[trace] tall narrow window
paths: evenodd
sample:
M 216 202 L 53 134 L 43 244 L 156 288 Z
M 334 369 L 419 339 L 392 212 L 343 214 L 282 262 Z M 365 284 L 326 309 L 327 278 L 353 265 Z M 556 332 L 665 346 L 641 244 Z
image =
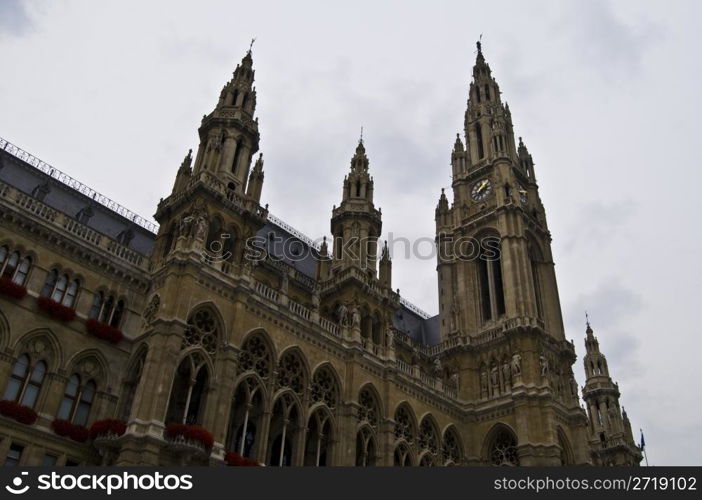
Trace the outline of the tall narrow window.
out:
M 23 353 L 17 360 L 14 365 L 5 391 L 3 399 L 18 402 L 23 405 L 33 408 L 35 405 L 44 380 L 47 369 L 45 362 L 41 361 L 32 366 L 29 356 Z
M 481 252 L 477 264 L 477 269 L 480 292 L 481 309 L 484 321 L 495 319 L 506 313 L 500 251 L 499 247 L 492 244 L 500 241 L 493 237 L 488 237 L 481 240 Z
M 480 123 L 475 123 L 475 131 L 478 157 L 479 159 L 484 157 L 484 151 L 483 138 L 482 131 Z
M 96 385 L 94 381 L 90 380 L 85 384 L 81 384 L 81 379 L 77 374 L 73 374 L 67 383 L 57 417 L 59 419 L 68 420 L 78 425 L 86 425 L 95 394 L 96 390 Z
M 182 361 L 177 370 L 170 397 L 167 414 L 166 423 L 177 423 L 200 424 L 205 405 L 205 394 L 208 385 L 209 375 L 205 362 L 196 352 Z
M 16 443 L 12 443 L 7 453 L 4 465 L 7 466 L 15 466 L 19 465 L 23 451 L 24 451 L 24 447 Z
M 240 141 L 235 142 L 235 151 L 233 161 L 231 167 L 231 169 L 232 173 L 236 173 L 238 168 L 239 163 L 242 149 L 243 149 L 241 143 L 240 145 Z

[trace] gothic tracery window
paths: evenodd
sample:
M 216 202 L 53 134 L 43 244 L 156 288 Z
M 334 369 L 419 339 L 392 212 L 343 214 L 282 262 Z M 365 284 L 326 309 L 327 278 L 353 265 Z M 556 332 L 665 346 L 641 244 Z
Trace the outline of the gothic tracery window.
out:
M 278 366 L 277 375 L 277 385 L 279 388 L 288 387 L 301 396 L 304 392 L 306 385 L 306 380 L 304 367 L 303 363 L 298 354 L 288 351 L 282 356 Z
M 31 267 L 32 261 L 30 257 L 21 258 L 20 253 L 16 251 L 11 253 L 6 245 L 5 246 L 0 247 L 0 277 L 11 280 L 15 284 L 22 286 L 24 285 L 28 274 Z
M 40 391 L 48 368 L 43 360 L 33 364 L 30 358 L 27 354 L 22 354 L 14 364 L 7 385 L 3 398 L 4 400 L 15 401 L 25 406 L 32 408 L 35 406 Z
M 434 462 L 433 457 L 437 455 L 439 451 L 439 441 L 438 434 L 434 425 L 429 417 L 425 417 L 422 421 L 419 428 L 418 440 L 419 450 L 425 453 L 420 461 L 420 465 L 435 465 Z
M 57 415 L 57 419 L 68 420 L 78 425 L 86 425 L 95 395 L 96 391 L 96 383 L 92 380 L 88 380 L 84 384 L 78 374 L 73 374 L 69 379 L 66 385 L 64 395 Z
M 261 378 L 266 379 L 269 377 L 272 367 L 272 357 L 267 344 L 261 335 L 255 335 L 250 337 L 244 342 L 240 356 L 239 363 L 239 371 L 243 372 L 251 370 L 257 373 Z
M 210 309 L 200 309 L 190 316 L 181 347 L 183 349 L 193 346 L 201 346 L 208 354 L 214 354 L 217 348 L 219 335 L 217 322 Z
M 366 422 L 374 429 L 378 427 L 379 421 L 379 409 L 377 400 L 370 388 L 366 387 L 359 393 L 359 401 L 358 418 L 359 422 Z
M 119 328 L 125 308 L 125 303 L 123 299 L 120 299 L 116 301 L 113 295 L 106 296 L 104 292 L 101 291 L 95 294 L 91 309 L 89 313 L 89 318 L 94 319 L 114 327 Z
M 374 433 L 367 427 L 363 427 L 358 431 L 356 439 L 356 466 L 375 466 L 377 461 L 377 447 Z
M 394 466 L 412 466 L 412 460 L 410 451 L 406 444 L 400 442 L 395 449 L 393 456 L 393 462 Z
M 510 432 L 505 429 L 501 429 L 494 438 L 490 447 L 490 454 L 489 459 L 492 465 L 501 466 L 515 466 L 519 465 L 517 450 L 517 441 L 515 436 Z
M 48 297 L 52 300 L 70 308 L 74 307 L 76 299 L 80 286 L 80 282 L 77 278 L 72 280 L 67 274 L 59 274 L 58 269 L 54 269 L 47 274 L 44 286 L 41 292 L 42 296 Z
M 308 426 L 307 438 L 306 442 L 304 464 L 311 466 L 326 466 L 331 465 L 331 436 L 332 428 L 330 416 L 327 411 L 320 408 L 316 410 L 310 418 Z
M 336 382 L 336 378 L 328 367 L 324 366 L 315 373 L 311 387 L 311 396 L 313 401 L 324 403 L 328 408 L 333 409 L 337 406 L 339 395 L 339 389 Z
M 403 439 L 410 444 L 414 442 L 416 432 L 413 418 L 405 406 L 400 406 L 395 413 L 395 423 L 394 434 L 397 439 Z
M 206 395 L 209 384 L 209 373 L 204 357 L 200 353 L 196 352 L 183 359 L 177 368 L 171 391 L 166 418 L 166 423 L 176 423 L 197 424 L 201 423 L 206 401 Z
M 262 389 L 254 377 L 249 377 L 240 383 L 236 390 L 232 403 L 226 445 L 228 450 L 233 451 L 244 457 L 254 457 L 256 453 L 263 414 L 263 402 Z
M 459 436 L 453 427 L 446 430 L 443 440 L 442 449 L 442 456 L 445 464 L 459 464 L 461 461 L 462 449 Z
M 292 395 L 288 392 L 283 394 L 276 400 L 271 417 L 268 463 L 273 466 L 288 466 L 292 465 L 297 439 L 297 435 L 300 430 L 300 424 L 299 420 L 300 414 L 299 409 Z

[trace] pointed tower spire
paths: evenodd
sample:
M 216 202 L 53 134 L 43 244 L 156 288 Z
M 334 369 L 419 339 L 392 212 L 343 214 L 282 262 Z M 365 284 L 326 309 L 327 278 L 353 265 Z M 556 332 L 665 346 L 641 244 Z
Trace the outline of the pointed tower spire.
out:
M 256 201 L 260 203 L 262 189 L 264 178 L 263 163 L 263 156 L 261 152 L 250 174 L 247 189 L 247 195 Z
M 382 285 L 392 290 L 392 264 L 390 254 L 386 240 L 382 249 L 381 254 L 379 273 L 379 279 Z
M 235 69 L 231 78 L 223 87 L 214 110 L 208 115 L 204 116 L 199 131 L 200 143 L 193 172 L 208 171 L 214 175 L 228 188 L 243 194 L 246 187 L 252 156 L 258 151 L 259 143 L 258 121 L 254 117 L 256 106 L 256 90 L 253 86 L 255 74 L 250 48 Z
M 334 268 L 342 268 L 351 265 L 357 265 L 375 274 L 376 269 L 377 241 L 381 228 L 381 220 L 380 211 L 375 209 L 373 202 L 374 182 L 369 173 L 369 163 L 362 137 L 358 143 L 351 161 L 350 172 L 344 179 L 341 205 L 333 209 L 331 228 L 334 239 Z

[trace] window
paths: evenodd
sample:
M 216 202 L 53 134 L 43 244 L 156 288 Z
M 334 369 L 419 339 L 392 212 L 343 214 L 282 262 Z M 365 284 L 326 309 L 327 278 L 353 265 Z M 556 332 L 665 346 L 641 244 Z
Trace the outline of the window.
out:
M 482 238 L 480 255 L 477 261 L 477 269 L 480 292 L 481 308 L 483 317 L 483 321 L 489 321 L 505 314 L 505 305 L 501 263 L 499 244 L 499 239 L 495 237 Z
M 21 258 L 19 252 L 10 253 L 8 247 L 4 246 L 0 248 L 0 276 L 11 280 L 16 284 L 23 286 L 24 285 L 31 266 L 31 258 L 27 257 Z
M 515 436 L 509 431 L 505 429 L 501 429 L 495 436 L 490 447 L 490 455 L 489 459 L 492 465 L 501 466 L 515 466 L 519 465 L 519 462 L 517 450 L 517 441 Z
M 29 356 L 23 353 L 14 364 L 3 399 L 18 402 L 23 405 L 34 408 L 46 374 L 47 367 L 44 361 L 40 361 L 32 366 Z
M 75 374 L 70 377 L 65 390 L 64 397 L 61 403 L 57 417 L 59 419 L 68 420 L 78 425 L 86 425 L 95 394 L 96 390 L 96 385 L 94 381 L 90 379 L 87 383 L 82 384 L 79 376 Z
M 93 209 L 89 206 L 82 208 L 76 215 L 76 219 L 77 219 L 79 223 L 86 225 L 94 214 Z
M 80 281 L 76 279 L 71 280 L 67 274 L 59 275 L 58 270 L 54 269 L 47 276 L 41 295 L 52 299 L 53 301 L 58 302 L 67 307 L 74 307 L 76 298 L 80 285 Z
M 12 443 L 8 451 L 4 465 L 9 466 L 14 466 L 19 465 L 20 460 L 23 452 L 24 451 L 24 447 L 18 444 Z
M 477 147 L 478 159 L 484 158 L 484 151 L 483 138 L 482 131 L 480 123 L 475 123 L 475 129 L 476 141 Z
M 106 298 L 104 292 L 99 292 L 94 296 L 93 304 L 89 313 L 89 318 L 98 320 L 115 328 L 119 327 L 125 308 L 125 302 L 121 299 L 115 302 L 114 296 L 111 295 Z
M 227 439 L 227 449 L 246 457 L 253 457 L 256 452 L 258 433 L 264 414 L 264 408 L 261 388 L 254 377 L 249 377 L 239 384 L 235 393 L 231 408 Z
M 58 460 L 58 457 L 54 455 L 50 454 L 45 454 L 42 459 L 42 461 L 41 465 L 44 466 L 55 466 Z
M 49 194 L 50 190 L 48 183 L 44 183 L 35 187 L 32 192 L 33 197 L 40 201 L 44 201 L 47 194 Z
M 130 242 L 133 240 L 134 236 L 134 232 L 130 229 L 126 229 L 122 231 L 117 235 L 117 242 L 121 244 L 126 247 L 129 247 Z
M 171 392 L 167 414 L 166 423 L 174 423 L 197 424 L 201 423 L 201 419 L 204 412 L 206 395 L 209 383 L 209 373 L 204 359 L 198 353 L 194 353 L 182 361 L 177 369 Z

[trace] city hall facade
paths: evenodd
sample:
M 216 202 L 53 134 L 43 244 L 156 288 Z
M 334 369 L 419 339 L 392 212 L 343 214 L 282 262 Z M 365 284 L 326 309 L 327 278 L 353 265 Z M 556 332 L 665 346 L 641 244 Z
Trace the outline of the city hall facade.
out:
M 199 127 L 200 147 L 186 155 L 175 176 L 172 192 L 157 205 L 154 225 L 4 140 L 0 140 L 0 451 L 0 463 L 28 465 L 233 465 L 259 463 L 269 466 L 610 465 L 637 465 L 642 458 L 605 358 L 588 323 L 585 335 L 585 385 L 579 389 L 572 371 L 577 349 L 565 336 L 545 210 L 540 199 L 532 158 L 520 137 L 516 141 L 510 112 L 479 46 L 461 135 L 457 135 L 451 154 L 452 202 L 442 190 L 435 210 L 439 315 L 428 316 L 394 291 L 391 254 L 381 240 L 382 214 L 374 204 L 375 187 L 363 141 L 357 143 L 346 178 L 339 179 L 340 203 L 331 210 L 331 239 L 317 244 L 268 212 L 262 193 L 265 166 L 260 155 L 252 54 L 248 51 Z M 455 252 L 455 242 L 464 239 L 480 242 L 470 259 Z

